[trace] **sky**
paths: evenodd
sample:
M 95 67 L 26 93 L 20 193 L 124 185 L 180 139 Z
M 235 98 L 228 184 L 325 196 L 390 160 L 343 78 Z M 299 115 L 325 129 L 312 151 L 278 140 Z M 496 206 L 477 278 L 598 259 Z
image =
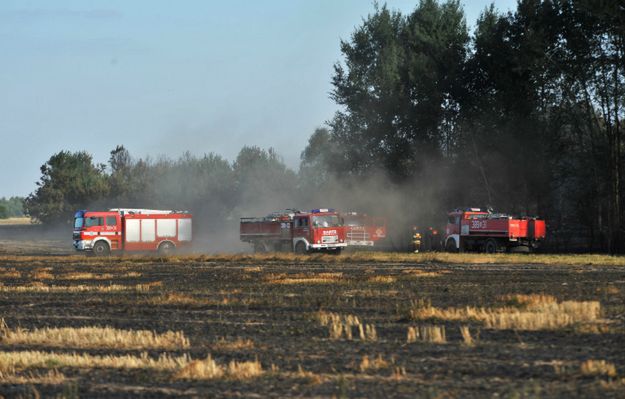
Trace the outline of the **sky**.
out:
M 338 108 L 329 97 L 334 64 L 341 59 L 339 46 L 373 9 L 373 2 L 366 0 L 231 0 L 137 1 L 1 0 L 0 5 L 0 196 L 25 196 L 34 191 L 41 175 L 40 168 L 55 152 L 85 150 L 93 155 L 96 162 L 105 163 L 116 145 L 123 144 L 134 157 L 177 157 L 187 150 L 198 156 L 213 152 L 233 161 L 243 145 L 275 148 L 288 166 L 297 169 L 300 154 L 314 130 L 332 117 Z M 491 0 L 463 0 L 468 25 L 472 25 Z M 418 0 L 387 0 L 389 8 L 408 13 L 414 9 Z M 497 9 L 503 12 L 515 9 L 516 0 L 493 1 Z

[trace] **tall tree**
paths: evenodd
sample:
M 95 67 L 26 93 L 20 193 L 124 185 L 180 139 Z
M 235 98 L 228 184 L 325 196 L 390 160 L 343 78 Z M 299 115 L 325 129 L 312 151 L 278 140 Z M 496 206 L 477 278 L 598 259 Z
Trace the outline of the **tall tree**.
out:
M 101 199 L 107 194 L 108 188 L 104 165 L 95 165 L 91 155 L 85 152 L 77 152 L 61 151 L 50 158 L 41 168 L 42 175 L 37 185 L 36 191 L 28 196 L 25 201 L 25 210 L 28 215 L 44 223 L 66 223 L 72 220 L 74 211 L 85 208 L 94 202 Z

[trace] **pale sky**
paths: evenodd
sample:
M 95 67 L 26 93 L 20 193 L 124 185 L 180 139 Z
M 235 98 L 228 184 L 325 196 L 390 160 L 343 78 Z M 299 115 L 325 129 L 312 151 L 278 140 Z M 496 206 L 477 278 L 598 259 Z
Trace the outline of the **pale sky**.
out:
M 373 9 L 373 2 L 366 0 L 329 0 L 131 1 L 1 0 L 0 5 L 0 196 L 26 195 L 35 190 L 41 167 L 53 153 L 63 150 L 87 150 L 99 162 L 107 162 L 110 150 L 121 143 L 136 157 L 167 155 L 175 159 L 187 150 L 196 155 L 215 152 L 232 161 L 243 145 L 255 145 L 265 148 L 274 147 L 290 167 L 297 168 L 300 155 L 314 129 L 332 117 L 337 107 L 328 97 L 334 63 L 341 59 L 339 48 L 340 39 L 348 39 L 353 30 Z M 490 0 L 464 0 L 467 22 L 472 25 Z M 388 0 L 388 7 L 410 13 L 418 0 Z M 516 0 L 501 0 L 494 3 L 502 13 L 515 8 Z

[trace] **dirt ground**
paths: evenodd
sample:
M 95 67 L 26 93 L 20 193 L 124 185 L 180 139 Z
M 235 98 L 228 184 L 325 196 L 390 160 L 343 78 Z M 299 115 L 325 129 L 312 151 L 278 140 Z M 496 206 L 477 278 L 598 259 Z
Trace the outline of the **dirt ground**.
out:
M 51 255 L 41 255 L 48 250 L 36 245 L 23 250 L 4 240 L 0 245 L 0 316 L 5 322 L 0 331 L 0 396 L 9 397 L 392 397 L 460 398 L 475 397 L 625 397 L 625 267 L 617 266 L 551 264 L 450 264 L 428 261 L 415 255 L 413 261 L 356 261 L 347 257 L 198 256 L 162 258 L 128 256 L 94 259 L 57 250 Z M 164 349 L 150 346 L 138 349 L 87 342 L 61 347 L 51 339 L 40 343 L 27 334 L 42 328 L 110 327 L 125 331 L 182 332 L 190 344 L 185 347 Z M 130 367 L 121 356 L 156 359 L 163 355 L 201 360 L 210 357 L 227 372 L 219 376 L 185 374 L 174 368 Z M 512 327 L 492 326 L 485 316 L 462 316 L 467 307 L 485 313 L 556 312 L 571 304 L 577 307 L 571 319 L 560 319 L 557 314 L 543 313 L 530 328 L 511 318 Z M 28 353 L 91 355 L 91 359 L 120 358 L 116 364 L 74 364 L 68 361 L 9 361 L 11 354 Z M 250 362 L 261 366 L 250 376 L 238 371 L 227 371 L 231 362 Z M 20 344 L 10 341 L 9 332 L 27 337 Z M 599 309 L 596 315 L 583 314 L 589 303 Z

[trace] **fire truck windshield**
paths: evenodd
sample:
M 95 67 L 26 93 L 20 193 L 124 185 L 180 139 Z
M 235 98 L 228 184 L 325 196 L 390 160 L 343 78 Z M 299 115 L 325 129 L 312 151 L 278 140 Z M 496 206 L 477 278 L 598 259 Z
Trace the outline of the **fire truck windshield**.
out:
M 84 218 L 80 217 L 76 217 L 78 218 L 75 218 L 74 228 L 77 229 L 78 229 L 82 228 L 84 220 Z
M 103 218 L 104 217 L 97 217 L 94 216 L 86 218 L 85 223 L 85 227 L 102 226 L 104 225 Z
M 314 227 L 336 227 L 340 226 L 340 222 L 338 216 L 334 215 L 329 215 L 325 216 L 313 216 L 312 221 L 312 223 Z

